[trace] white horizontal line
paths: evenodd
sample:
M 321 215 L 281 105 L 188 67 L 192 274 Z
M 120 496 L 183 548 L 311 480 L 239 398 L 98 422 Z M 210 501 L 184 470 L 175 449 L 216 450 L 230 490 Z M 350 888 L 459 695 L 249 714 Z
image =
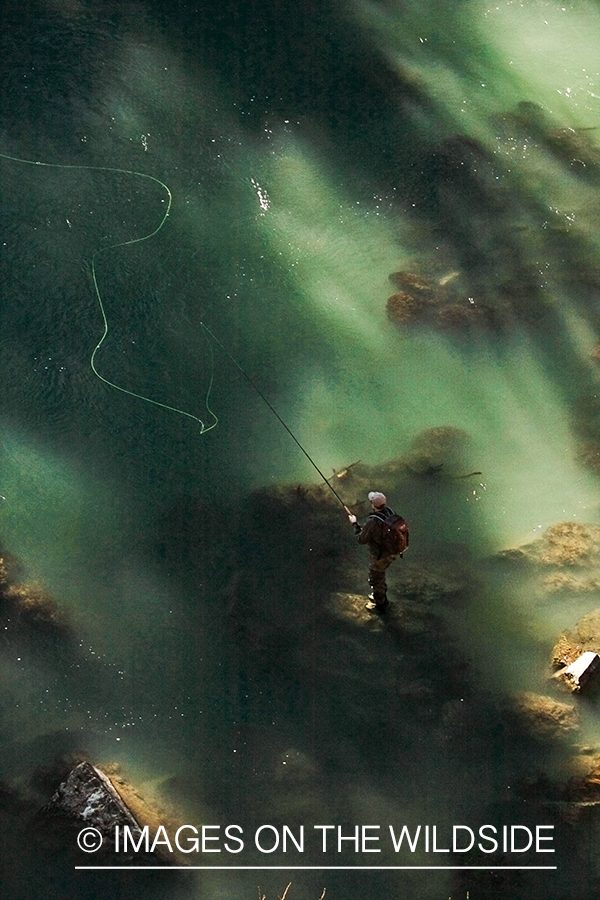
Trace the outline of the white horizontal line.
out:
M 510 866 L 506 865 L 502 866 L 387 866 L 218 866 L 214 865 L 202 866 L 121 866 L 101 865 L 91 866 L 75 866 L 75 870 L 100 870 L 105 869 L 109 870 L 120 869 L 153 871 L 158 870 L 216 870 L 227 871 L 254 870 L 258 871 L 271 870 L 309 870 L 316 871 L 329 870 L 336 871 L 359 870 L 363 871 L 398 870 L 481 870 L 489 871 L 496 870 L 556 870 L 558 866 L 532 866 L 520 865 Z

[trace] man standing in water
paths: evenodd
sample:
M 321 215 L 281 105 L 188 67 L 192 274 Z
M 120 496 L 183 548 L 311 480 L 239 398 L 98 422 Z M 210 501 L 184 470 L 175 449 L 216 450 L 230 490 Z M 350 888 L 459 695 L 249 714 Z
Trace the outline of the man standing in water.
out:
M 366 604 L 367 609 L 382 612 L 388 607 L 386 570 L 397 557 L 402 555 L 403 551 L 408 545 L 408 527 L 402 517 L 396 515 L 392 509 L 387 506 L 387 498 L 382 492 L 374 491 L 367 494 L 373 510 L 363 527 L 359 524 L 356 517 L 347 509 L 349 521 L 353 526 L 359 543 L 369 545 L 370 555 L 368 578 L 372 591 Z

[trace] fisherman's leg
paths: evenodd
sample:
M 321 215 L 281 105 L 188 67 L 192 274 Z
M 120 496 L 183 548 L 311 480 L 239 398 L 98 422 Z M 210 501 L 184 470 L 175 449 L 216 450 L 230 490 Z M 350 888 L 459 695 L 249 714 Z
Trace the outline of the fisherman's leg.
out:
M 387 604 L 387 593 L 386 570 L 389 564 L 385 559 L 371 559 L 368 578 L 372 589 L 373 601 L 377 608 L 384 608 Z
M 388 602 L 387 595 L 386 570 L 397 557 L 397 555 L 388 555 L 378 559 L 375 557 L 371 557 L 369 573 L 369 582 L 373 589 L 373 601 L 377 608 L 385 608 Z

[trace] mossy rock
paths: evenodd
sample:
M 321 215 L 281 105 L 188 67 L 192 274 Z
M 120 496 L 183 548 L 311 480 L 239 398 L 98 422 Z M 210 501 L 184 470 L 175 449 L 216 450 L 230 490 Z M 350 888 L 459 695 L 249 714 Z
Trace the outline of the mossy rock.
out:
M 510 715 L 514 716 L 518 726 L 532 737 L 544 740 L 551 740 L 568 737 L 579 728 L 578 716 L 574 705 L 558 701 L 551 697 L 531 692 L 520 692 L 513 696 L 513 705 Z
M 571 664 L 584 652 L 589 651 L 600 653 L 600 608 L 597 608 L 582 618 L 573 629 L 568 629 L 561 634 L 552 651 L 551 659 L 552 665 L 558 668 Z

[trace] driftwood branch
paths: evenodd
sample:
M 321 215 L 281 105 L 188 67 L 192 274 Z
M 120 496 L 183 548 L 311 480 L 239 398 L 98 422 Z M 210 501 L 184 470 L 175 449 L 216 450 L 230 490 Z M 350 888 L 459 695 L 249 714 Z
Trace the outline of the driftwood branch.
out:
M 282 895 L 278 900 L 285 900 L 292 885 L 291 881 L 286 887 Z M 261 893 L 260 888 L 258 890 L 259 900 L 267 900 L 266 895 Z M 323 890 L 319 900 L 324 900 L 326 893 L 326 888 L 323 888 Z

